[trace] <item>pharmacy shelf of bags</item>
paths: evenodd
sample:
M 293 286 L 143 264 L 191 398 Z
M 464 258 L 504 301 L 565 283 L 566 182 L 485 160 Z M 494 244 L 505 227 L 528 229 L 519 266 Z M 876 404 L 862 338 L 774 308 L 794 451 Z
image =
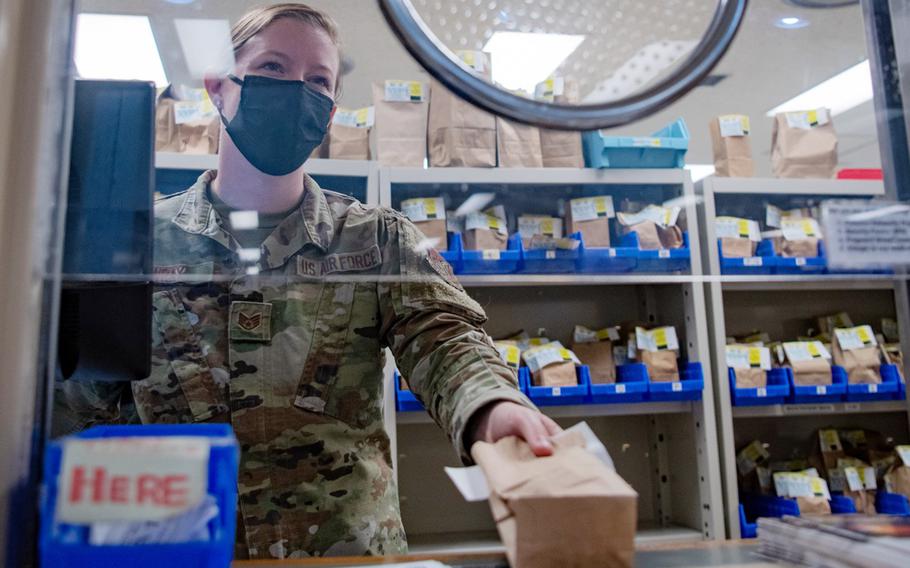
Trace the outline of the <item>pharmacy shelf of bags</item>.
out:
M 383 167 L 380 171 L 380 204 L 402 211 L 405 200 L 444 198 L 446 211 L 456 211 L 473 199 L 477 209 L 504 204 L 507 211 L 504 249 L 470 251 L 465 238 L 454 230 L 432 231 L 446 244 L 437 246 L 471 296 L 484 307 L 489 318 L 486 329 L 494 337 L 508 337 L 519 328 L 569 344 L 575 325 L 604 326 L 630 321 L 675 327 L 682 357 L 678 360 L 679 380 L 662 383 L 650 381 L 645 364 L 618 364 L 615 383 L 593 384 L 589 366 L 576 366 L 577 385 L 557 387 L 536 386 L 527 367 L 519 368 L 520 387 L 545 412 L 565 427 L 583 419 L 605 440 L 620 472 L 640 493 L 640 541 L 652 542 L 724 538 L 710 368 L 703 365 L 709 354 L 694 193 L 689 173 L 681 169 L 629 169 L 411 168 Z M 436 465 L 454 466 L 450 450 L 412 393 L 405 389 L 394 370 L 387 379 L 397 401 L 396 455 L 403 516 L 413 550 L 480 550 L 499 546 L 485 505 L 460 503 L 447 478 L 435 475 Z M 588 247 L 581 233 L 562 235 L 575 246 L 526 250 L 516 218 L 523 215 L 544 215 L 567 222 L 565 211 L 572 199 L 611 196 L 616 212 L 638 211 L 647 204 L 680 206 L 681 237 L 676 248 L 641 250 L 634 231 L 622 236 L 610 217 L 610 246 Z M 439 519 L 438 509 L 447 510 L 447 519 Z M 426 500 L 438 502 L 432 509 L 423 504 Z M 420 463 L 410 463 L 412 455 L 420 455 Z
M 752 248 L 752 256 L 731 250 L 748 244 L 738 241 L 726 249 L 719 237 L 742 222 L 718 218 L 730 217 L 758 222 L 760 230 L 771 229 L 768 205 L 783 210 L 814 207 L 826 199 L 869 199 L 885 195 L 881 181 L 723 178 L 711 177 L 699 182 L 697 192 L 703 203 L 700 221 L 707 281 L 713 364 L 717 375 L 727 375 L 716 382 L 719 437 L 722 453 L 722 471 L 725 481 L 728 528 L 732 536 L 749 533 L 740 505 L 735 454 L 755 430 L 768 429 L 773 434 L 800 437 L 837 420 L 849 425 L 884 425 L 897 440 L 908 437 L 906 390 L 900 369 L 884 360 L 878 368 L 881 384 L 850 384 L 845 369 L 832 364 L 830 384 L 798 385 L 792 369 L 785 367 L 767 369 L 765 386 L 737 388 L 735 370 L 728 366 L 727 337 L 741 337 L 759 330 L 768 331 L 772 340 L 790 341 L 806 335 L 805 322 L 846 310 L 857 323 L 899 322 L 901 331 L 906 328 L 906 285 L 892 274 L 868 272 L 839 272 L 828 267 L 823 240 L 819 241 L 815 256 L 783 257 L 765 234 Z M 743 224 L 741 235 L 750 234 Z

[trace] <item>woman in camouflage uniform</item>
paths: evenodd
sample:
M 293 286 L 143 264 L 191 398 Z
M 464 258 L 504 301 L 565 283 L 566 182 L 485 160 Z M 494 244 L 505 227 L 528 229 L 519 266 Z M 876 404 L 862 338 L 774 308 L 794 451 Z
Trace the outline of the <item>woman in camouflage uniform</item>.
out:
M 365 206 L 350 197 L 321 189 L 304 171 L 303 163 L 322 138 L 334 112 L 341 58 L 337 28 L 327 15 L 301 4 L 280 4 L 248 12 L 231 31 L 237 64 L 227 77 L 208 77 L 204 84 L 223 119 L 218 170 L 206 172 L 191 189 L 158 201 L 155 207 L 155 276 L 152 374 L 131 386 L 137 412 L 143 423 L 231 422 L 240 444 L 238 558 L 264 558 L 403 553 L 406 549 L 388 437 L 383 427 L 384 347 L 389 347 L 411 388 L 466 462 L 472 442 L 515 435 L 525 438 L 539 456 L 551 453 L 548 438 L 560 429 L 517 390 L 515 374 L 504 364 L 481 326 L 486 318 L 482 308 L 464 292 L 446 263 L 407 219 L 393 210 Z M 58 386 L 58 418 L 82 416 L 79 426 L 120 419 L 120 391 L 65 382 Z

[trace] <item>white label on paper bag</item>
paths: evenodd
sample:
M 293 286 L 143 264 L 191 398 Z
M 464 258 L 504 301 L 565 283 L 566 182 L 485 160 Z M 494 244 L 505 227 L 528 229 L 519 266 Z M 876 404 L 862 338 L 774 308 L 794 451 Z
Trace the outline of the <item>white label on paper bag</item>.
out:
M 370 128 L 374 126 L 375 122 L 375 107 L 371 106 L 358 109 L 347 109 L 339 107 L 336 111 L 332 122 L 335 124 L 352 128 Z
M 504 220 L 488 213 L 474 212 L 467 215 L 465 223 L 465 230 L 488 229 L 504 235 L 507 234 L 506 224 Z
M 67 440 L 64 444 L 56 511 L 56 521 L 74 524 L 87 524 L 100 521 L 159 521 L 187 511 L 200 504 L 206 494 L 210 446 L 208 438 L 186 436 L 182 437 L 141 437 Z
M 770 454 L 760 441 L 755 440 L 738 453 L 736 459 L 737 465 L 740 475 L 744 476 L 751 472 L 758 464 L 763 463 L 770 458 Z
M 766 225 L 771 228 L 780 228 L 781 224 L 781 220 L 783 216 L 781 209 L 777 207 L 769 204 L 766 208 Z
M 681 211 L 680 207 L 664 207 L 656 205 L 650 205 L 641 211 L 635 214 L 625 213 L 618 213 L 617 218 L 622 225 L 630 227 L 646 221 L 651 221 L 663 227 L 674 226 Z
M 494 344 L 498 351 L 502 360 L 510 367 L 517 369 L 519 368 L 521 351 L 518 346 L 506 343 L 494 343 Z
M 809 218 L 799 219 L 783 218 L 781 221 L 781 228 L 784 238 L 791 241 L 809 238 L 822 238 L 822 233 L 819 224 L 813 219 Z
M 721 137 L 740 137 L 748 135 L 750 131 L 750 124 L 749 117 L 744 115 L 723 115 L 718 118 Z
M 865 466 L 857 469 L 858 473 L 865 489 L 869 490 L 873 490 L 877 489 L 876 471 L 874 467 L 869 466 Z
M 549 102 L 554 102 L 555 98 L 563 95 L 565 91 L 565 82 L 563 77 L 551 77 L 546 80 L 536 85 L 535 89 L 534 98 L 538 100 Z
M 718 217 L 715 221 L 716 238 L 737 238 L 748 239 L 752 241 L 757 242 L 761 240 L 761 233 L 760 228 L 757 222 L 751 220 L 732 217 Z
M 730 345 L 726 347 L 727 365 L 735 369 L 739 369 L 760 368 L 766 370 L 771 370 L 771 360 L 770 349 L 763 347 L 749 347 L 738 345 Z
M 612 196 L 598 196 L 595 197 L 576 199 L 571 200 L 570 204 L 573 221 L 585 221 L 594 220 L 600 218 L 611 218 L 615 217 L 615 213 Z
M 402 212 L 413 222 L 422 222 L 430 220 L 437 220 L 446 219 L 446 215 L 445 206 L 443 198 L 417 198 L 403 201 L 401 205 Z
M 820 341 L 809 341 L 807 342 L 787 342 L 783 343 L 783 348 L 789 361 L 793 362 L 806 361 L 816 358 L 831 359 L 831 355 Z
M 421 102 L 425 100 L 424 85 L 421 81 L 405 81 L 387 80 L 385 83 L 385 102 Z
M 827 108 L 820 108 L 815 110 L 785 113 L 786 120 L 789 127 L 798 129 L 809 130 L 815 127 L 825 125 L 830 121 Z
M 486 54 L 480 51 L 466 50 L 458 50 L 456 53 L 468 67 L 477 73 L 483 74 L 487 72 L 486 62 L 487 58 Z
M 671 326 L 667 326 L 648 330 L 640 327 L 636 327 L 636 344 L 638 349 L 654 352 L 662 350 L 678 350 L 679 346 L 675 328 Z
M 562 220 L 554 217 L 534 216 L 520 216 L 518 219 L 518 226 L 519 232 L 522 238 L 529 239 L 540 235 L 558 239 L 563 236 Z
M 532 348 L 524 352 L 524 360 L 533 374 L 548 366 L 553 364 L 572 361 L 577 365 L 581 364 L 577 357 L 571 351 L 567 349 L 558 341 L 554 341 L 544 345 Z
M 846 350 L 854 350 L 877 345 L 876 338 L 871 326 L 866 325 L 850 328 L 835 328 L 834 332 L 841 349 Z
M 833 429 L 822 429 L 818 432 L 820 447 L 824 452 L 838 452 L 844 450 L 837 430 Z

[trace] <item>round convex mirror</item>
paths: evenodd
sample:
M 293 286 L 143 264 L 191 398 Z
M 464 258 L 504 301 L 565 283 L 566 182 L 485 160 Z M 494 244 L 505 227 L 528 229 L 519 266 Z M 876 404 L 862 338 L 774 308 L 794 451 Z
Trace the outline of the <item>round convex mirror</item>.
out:
M 718 62 L 733 39 L 742 20 L 748 0 L 379 0 L 383 13 L 404 46 L 437 80 L 469 101 L 485 109 L 516 120 L 545 127 L 584 130 L 612 127 L 631 122 L 660 110 L 700 83 Z

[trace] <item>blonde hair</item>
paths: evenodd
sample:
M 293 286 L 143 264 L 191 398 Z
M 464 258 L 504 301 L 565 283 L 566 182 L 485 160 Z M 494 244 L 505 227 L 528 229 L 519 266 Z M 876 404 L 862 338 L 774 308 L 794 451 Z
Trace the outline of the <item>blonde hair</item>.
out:
M 339 68 L 336 80 L 336 94 L 340 92 L 341 80 L 341 51 L 342 47 L 337 24 L 328 14 L 304 4 L 298 3 L 279 3 L 271 5 L 265 5 L 253 8 L 241 17 L 233 26 L 231 32 L 231 37 L 234 53 L 237 54 L 246 44 L 253 37 L 277 20 L 285 18 L 295 19 L 323 30 L 339 50 Z

